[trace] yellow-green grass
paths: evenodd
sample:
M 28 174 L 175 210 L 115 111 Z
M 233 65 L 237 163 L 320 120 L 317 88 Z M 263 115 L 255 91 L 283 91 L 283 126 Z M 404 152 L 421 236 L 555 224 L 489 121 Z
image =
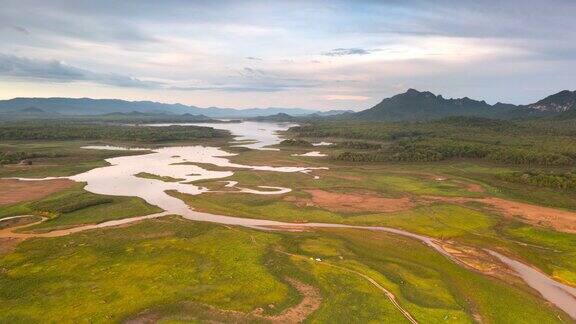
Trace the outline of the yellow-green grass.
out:
M 481 194 L 471 192 L 450 180 L 441 180 L 418 178 L 408 175 L 377 175 L 370 178 L 375 182 L 379 185 L 379 187 L 391 188 L 392 190 L 419 195 L 450 196 L 478 196 Z
M 312 222 L 335 223 L 375 226 L 391 226 L 434 237 L 452 237 L 461 236 L 469 233 L 484 232 L 496 224 L 495 218 L 479 211 L 461 206 L 441 203 L 416 207 L 410 210 L 400 212 L 382 213 L 343 214 L 312 206 L 301 207 L 291 202 L 283 201 L 273 196 L 255 196 L 250 194 L 236 193 L 223 193 L 198 195 L 194 196 L 175 192 L 170 193 L 183 200 L 193 208 L 210 213 L 249 218 L 268 219 L 291 222 Z
M 480 211 L 456 205 L 444 204 L 433 204 L 433 205 L 417 207 L 411 210 L 407 211 L 385 214 L 377 214 L 354 217 L 347 219 L 347 223 L 386 226 L 404 229 L 410 232 L 421 234 L 432 237 L 441 238 L 452 238 L 474 233 L 480 235 L 488 232 L 497 222 L 496 218 Z
M 487 322 L 526 323 L 551 323 L 568 318 L 523 288 L 517 288 L 460 267 L 426 246 L 411 239 L 390 234 L 350 230 L 326 230 L 310 233 L 291 233 L 267 232 L 187 221 L 176 216 L 146 221 L 126 227 L 95 230 L 60 238 L 34 239 L 24 242 L 0 260 L 0 322 L 117 322 L 134 316 L 144 310 L 154 310 L 167 320 L 194 318 L 195 314 L 183 314 L 182 302 L 192 302 L 210 305 L 222 310 L 234 310 L 248 313 L 259 307 L 272 314 L 297 304 L 301 297 L 282 278 L 290 277 L 318 287 L 323 295 L 321 306 L 307 321 L 314 323 L 404 322 L 404 318 L 383 292 L 358 273 L 368 276 L 393 293 L 402 307 L 410 312 L 420 322 L 434 323 L 444 322 L 467 323 L 476 312 Z M 309 260 L 320 256 L 323 261 Z
M 514 243 L 506 245 L 507 249 L 512 251 L 528 262 L 537 266 L 545 272 L 555 279 L 576 287 L 576 234 L 562 233 L 548 229 L 535 227 L 519 223 L 512 223 L 499 229 L 499 234 Z
M 497 165 L 484 163 L 458 162 L 447 164 L 438 164 L 436 168 L 449 175 L 465 178 L 477 182 L 482 183 L 489 193 L 499 197 L 552 207 L 567 209 L 576 210 L 576 192 L 539 187 L 521 183 L 515 183 L 503 180 L 499 175 L 514 172 L 520 172 L 534 170 L 554 171 L 559 173 L 569 171 L 565 169 L 549 168 L 515 167 L 504 167 Z
M 418 206 L 410 210 L 391 213 L 340 213 L 313 206 L 300 206 L 284 200 L 277 196 L 257 196 L 240 193 L 219 193 L 194 196 L 182 194 L 174 194 L 194 208 L 210 213 L 250 218 L 270 219 L 291 222 L 318 222 L 351 224 L 355 225 L 386 226 L 399 228 L 412 232 L 442 239 L 455 239 L 465 244 L 483 247 L 499 249 L 536 266 L 554 278 L 576 286 L 576 262 L 571 260 L 576 260 L 576 235 L 563 233 L 523 224 L 524 233 L 521 237 L 519 232 L 507 230 L 510 226 L 510 221 L 496 215 L 479 204 L 459 205 L 440 203 Z M 264 173 L 260 178 L 250 177 L 250 172 L 240 172 L 236 178 L 246 184 L 254 185 L 263 183 L 291 187 L 302 180 L 299 188 L 311 186 L 315 183 L 304 175 L 294 175 L 290 181 L 285 175 Z M 327 190 L 356 190 L 345 186 L 338 178 L 327 176 L 325 182 L 320 181 L 318 187 Z M 309 197 L 307 193 L 296 190 L 288 195 L 303 198 Z M 564 243 L 567 239 L 572 245 Z
M 473 161 L 461 160 L 415 163 L 382 162 L 376 163 L 357 163 L 333 161 L 326 158 L 311 158 L 290 156 L 292 152 L 284 149 L 276 152 L 264 151 L 247 151 L 231 158 L 235 162 L 251 165 L 274 165 L 325 166 L 331 169 L 328 173 L 333 173 L 337 175 L 353 175 L 362 177 L 361 183 L 368 189 L 376 189 L 389 194 L 396 192 L 410 192 L 414 194 L 427 194 L 449 196 L 481 196 L 481 194 L 466 192 L 465 188 L 461 186 L 461 181 L 471 183 L 479 184 L 485 189 L 487 194 L 505 198 L 554 207 L 576 210 L 576 192 L 556 190 L 509 182 L 501 179 L 497 175 L 509 172 L 531 170 L 535 168 L 531 166 L 507 165 L 483 161 Z M 424 174 L 446 177 L 448 181 L 436 181 L 431 177 Z M 536 167 L 545 170 L 566 171 L 566 168 L 552 168 Z M 336 149 L 324 146 L 323 150 L 329 153 Z
M 38 201 L 26 202 L 0 207 L 0 219 L 7 216 L 24 215 L 37 215 L 48 217 L 48 220 L 42 223 L 28 227 L 24 230 L 37 230 L 46 231 L 58 228 L 70 227 L 81 224 L 98 223 L 110 220 L 140 216 L 155 213 L 162 211 L 160 208 L 150 205 L 140 198 L 98 195 L 88 192 L 83 189 L 84 185 L 79 183 L 71 188 L 48 196 Z
M 221 308 L 246 312 L 271 304 L 281 304 L 287 297 L 290 288 L 269 273 L 261 262 L 268 245 L 276 241 L 277 237 L 263 232 L 249 231 L 239 231 L 218 226 L 190 222 L 174 218 L 144 222 L 129 227 L 94 231 L 61 238 L 29 240 L 19 245 L 16 251 L 0 259 L 0 267 L 4 270 L 0 274 L 0 322 L 117 322 L 147 308 L 184 301 L 195 301 L 208 304 Z
M 400 303 L 419 321 L 429 323 L 449 321 L 460 322 L 471 322 L 473 313 L 477 313 L 485 322 L 504 323 L 540 323 L 561 321 L 553 315 L 560 312 L 552 310 L 534 294 L 525 288 L 520 289 L 461 267 L 422 244 L 406 238 L 384 233 L 370 232 L 360 232 L 356 230 L 322 230 L 344 241 L 346 247 L 355 257 L 354 262 L 346 262 L 350 257 L 345 255 L 343 260 L 335 260 L 331 257 L 328 262 L 339 262 L 371 276 L 397 296 Z M 563 320 L 567 320 L 564 314 Z

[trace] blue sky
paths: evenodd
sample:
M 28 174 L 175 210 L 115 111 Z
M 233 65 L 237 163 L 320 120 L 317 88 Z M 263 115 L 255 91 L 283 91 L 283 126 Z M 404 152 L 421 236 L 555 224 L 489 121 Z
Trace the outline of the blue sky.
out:
M 367 108 L 384 98 L 411 88 L 431 91 L 449 97 L 470 97 L 494 102 L 529 103 L 560 90 L 576 88 L 576 0 L 448 1 L 190 1 L 178 0 L 156 1 L 110 1 L 0 0 L 0 98 L 65 96 L 177 102 L 194 105 L 243 108 L 272 106 L 329 109 L 351 108 L 357 110 Z

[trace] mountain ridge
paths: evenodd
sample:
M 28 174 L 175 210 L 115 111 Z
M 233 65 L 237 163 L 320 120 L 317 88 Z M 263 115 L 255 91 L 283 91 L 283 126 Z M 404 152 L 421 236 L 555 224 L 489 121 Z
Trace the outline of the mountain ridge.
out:
M 526 105 L 517 105 L 499 102 L 493 105 L 488 104 L 483 100 L 477 100 L 467 97 L 446 99 L 441 95 L 436 95 L 429 91 L 420 91 L 410 88 L 406 92 L 384 99 L 379 103 L 371 108 L 352 114 L 352 118 L 363 120 L 398 121 L 417 121 L 434 120 L 454 116 L 467 116 L 504 119 L 546 117 L 565 114 L 572 116 L 571 111 L 576 110 L 576 91 L 564 90 L 544 98 L 535 103 Z
M 279 107 L 257 108 L 240 109 L 212 107 L 205 108 L 177 103 L 171 104 L 149 101 L 130 101 L 118 99 L 69 98 L 63 97 L 52 97 L 48 98 L 36 97 L 20 97 L 6 100 L 0 100 L 0 113 L 5 113 L 9 111 L 15 111 L 32 107 L 35 107 L 49 113 L 59 114 L 64 116 L 93 115 L 101 115 L 111 113 L 129 113 L 135 111 L 145 113 L 160 113 L 204 115 L 213 118 L 245 118 L 272 115 L 280 113 L 284 113 L 296 116 L 310 115 L 316 113 L 322 113 L 318 110 L 299 108 L 283 108 Z

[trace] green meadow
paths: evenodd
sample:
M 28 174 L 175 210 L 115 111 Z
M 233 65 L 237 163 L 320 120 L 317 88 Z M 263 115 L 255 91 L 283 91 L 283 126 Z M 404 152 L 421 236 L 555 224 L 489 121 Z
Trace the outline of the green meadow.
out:
M 87 231 L 57 238 L 32 238 L 13 245 L 1 240 L 0 259 L 0 323 L 61 322 L 122 322 L 146 315 L 162 323 L 203 322 L 266 322 L 297 306 L 305 298 L 290 282 L 294 280 L 318 289 L 323 299 L 306 318 L 306 323 L 363 323 L 374 322 L 409 323 L 401 309 L 421 323 L 566 323 L 572 319 L 543 300 L 536 292 L 520 282 L 499 279 L 453 262 L 427 246 L 410 238 L 379 232 L 344 229 L 322 229 L 300 232 L 263 231 L 189 221 L 176 216 L 168 216 L 120 227 Z M 576 287 L 576 235 L 526 223 L 520 218 L 511 218 L 479 201 L 458 202 L 456 198 L 477 199 L 492 197 L 575 211 L 576 195 L 575 191 L 515 182 L 513 175 L 525 173 L 566 172 L 566 167 L 532 167 L 510 163 L 460 158 L 435 161 L 350 161 L 332 158 L 344 150 L 342 146 L 305 148 L 297 146 L 282 147 L 281 151 L 259 151 L 223 145 L 228 137 L 161 142 L 137 138 L 111 141 L 86 139 L 22 141 L 12 140 L 0 143 L 0 152 L 17 151 L 31 159 L 32 165 L 8 164 L 0 167 L 0 177 L 29 177 L 66 176 L 107 165 L 104 159 L 142 152 L 86 150 L 81 146 L 108 144 L 151 147 L 195 143 L 217 146 L 238 154 L 229 158 L 233 162 L 249 165 L 298 166 L 325 166 L 328 170 L 313 170 L 310 174 L 270 172 L 236 169 L 230 178 L 193 182 L 219 192 L 194 195 L 168 192 L 197 210 L 223 215 L 293 222 L 318 222 L 392 227 L 477 249 L 490 248 L 532 265 L 559 281 Z M 38 200 L 0 206 L 0 218 L 19 215 L 46 216 L 46 221 L 18 231 L 42 232 L 161 212 L 140 198 L 97 195 L 83 189 L 84 184 L 79 184 Z M 340 195 L 365 195 L 389 199 L 409 199 L 411 206 L 388 212 L 363 210 L 342 211 L 314 201 L 313 189 Z M 282 195 L 257 195 L 237 192 L 224 186 L 223 181 L 238 181 L 238 187 L 257 189 L 261 186 L 288 187 L 293 191 Z M 170 182 L 180 180 L 141 172 L 138 177 Z M 321 150 L 327 157 L 292 156 L 311 150 Z M 207 170 L 228 170 L 209 164 L 201 164 Z M 379 139 L 364 145 L 384 145 Z M 182 129 L 169 136 L 186 136 Z M 165 134 L 147 134 L 162 139 Z M 385 291 L 395 296 L 395 305 Z
M 399 304 L 419 321 L 434 323 L 446 322 L 467 323 L 478 317 L 487 322 L 550 323 L 568 320 L 565 316 L 549 306 L 526 289 L 513 286 L 460 267 L 417 241 L 389 234 L 346 230 L 326 230 L 304 233 L 288 233 L 268 232 L 192 222 L 175 217 L 165 217 L 124 227 L 90 231 L 59 238 L 27 240 L 0 258 L 0 322 L 117 322 L 132 318 L 146 309 L 165 321 L 195 321 L 216 312 L 233 311 L 248 315 L 257 308 L 262 308 L 264 315 L 275 315 L 297 304 L 303 298 L 285 279 L 291 278 L 318 288 L 322 296 L 322 303 L 306 322 L 365 322 L 369 321 L 402 322 L 407 321 L 380 289 L 365 278 L 370 278 L 395 295 Z M 204 305 L 210 305 L 211 313 L 201 314 Z M 196 312 L 189 313 L 190 305 L 196 305 Z

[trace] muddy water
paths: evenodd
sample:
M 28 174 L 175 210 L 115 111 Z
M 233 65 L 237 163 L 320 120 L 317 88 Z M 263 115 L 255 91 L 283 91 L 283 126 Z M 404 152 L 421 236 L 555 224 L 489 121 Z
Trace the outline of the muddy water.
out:
M 167 194 L 166 191 L 171 190 L 193 195 L 201 194 L 209 191 L 208 189 L 194 184 L 195 181 L 210 179 L 223 179 L 233 175 L 233 171 L 216 171 L 207 169 L 193 164 L 198 163 L 204 165 L 211 164 L 219 167 L 288 173 L 300 172 L 307 173 L 312 172 L 315 168 L 292 167 L 248 166 L 230 162 L 227 157 L 234 155 L 215 147 L 189 146 L 187 147 L 170 147 L 158 149 L 149 154 L 127 156 L 107 159 L 111 166 L 97 168 L 69 178 L 73 180 L 87 183 L 86 190 L 100 194 L 123 196 L 134 196 L 141 197 L 149 203 L 157 206 L 167 211 L 180 211 L 188 209 L 184 202 Z M 285 188 L 262 186 L 262 190 L 239 188 L 241 192 L 248 192 L 254 194 L 282 194 L 290 191 L 290 188 Z M 143 178 L 134 176 L 142 172 L 165 177 L 169 177 L 182 180 L 175 182 L 165 182 L 160 180 Z
M 278 150 L 278 149 L 266 147 L 268 146 L 277 144 L 281 142 L 281 138 L 278 136 L 277 132 L 286 130 L 291 127 L 297 125 L 290 123 L 277 123 L 259 122 L 246 121 L 239 123 L 183 123 L 161 124 L 149 124 L 146 126 L 156 126 L 160 127 L 174 125 L 184 126 L 189 125 L 211 127 L 218 129 L 228 130 L 234 135 L 237 142 L 250 142 L 246 144 L 239 144 L 234 146 L 256 149 L 271 150 Z
M 310 157 L 324 157 L 328 155 L 322 153 L 318 151 L 311 151 L 306 153 L 300 154 L 292 154 L 292 156 Z
M 517 272 L 522 279 L 530 286 L 536 290 L 546 299 L 552 302 L 561 309 L 568 313 L 571 317 L 576 319 L 576 288 L 564 285 L 553 280 L 537 270 L 525 264 L 509 258 L 503 255 L 493 251 L 487 251 L 491 254 Z
M 452 260 L 457 261 L 438 244 L 434 239 L 394 228 L 354 226 L 339 224 L 315 223 L 289 223 L 260 219 L 251 219 L 217 215 L 195 211 L 188 207 L 184 202 L 165 193 L 168 189 L 194 195 L 205 193 L 208 189 L 189 183 L 197 180 L 226 178 L 232 175 L 234 171 L 211 171 L 193 164 L 196 163 L 211 164 L 221 167 L 249 169 L 259 171 L 284 172 L 313 172 L 315 168 L 291 167 L 250 166 L 232 163 L 228 159 L 232 154 L 215 147 L 189 146 L 163 148 L 155 150 L 148 154 L 136 155 L 108 159 L 110 166 L 98 168 L 70 177 L 73 180 L 87 183 L 86 190 L 99 194 L 140 197 L 149 203 L 162 208 L 165 212 L 144 216 L 111 221 L 63 230 L 37 234 L 13 233 L 14 228 L 1 230 L 0 237 L 52 237 L 66 235 L 87 230 L 121 225 L 146 219 L 150 219 L 171 214 L 176 214 L 193 221 L 202 221 L 269 230 L 294 230 L 317 227 L 328 228 L 347 228 L 384 231 L 413 238 L 424 243 Z M 495 256 L 515 270 L 526 283 L 537 291 L 546 299 L 576 319 L 576 289 L 552 280 L 542 273 L 526 265 L 508 258 L 495 252 L 489 251 Z M 276 132 L 285 129 L 290 125 L 277 125 L 273 127 L 267 124 L 261 126 L 257 123 L 243 123 L 239 124 L 215 124 L 210 126 L 231 130 L 243 140 L 265 141 L 251 144 L 253 148 L 262 149 L 267 145 L 279 142 Z M 277 194 L 289 192 L 289 188 L 268 187 L 262 186 L 263 190 L 247 189 L 238 187 L 239 191 L 255 194 Z M 160 180 L 139 178 L 134 175 L 143 172 L 184 180 L 177 182 L 165 182 Z M 236 182 L 228 182 L 228 187 L 236 187 Z

